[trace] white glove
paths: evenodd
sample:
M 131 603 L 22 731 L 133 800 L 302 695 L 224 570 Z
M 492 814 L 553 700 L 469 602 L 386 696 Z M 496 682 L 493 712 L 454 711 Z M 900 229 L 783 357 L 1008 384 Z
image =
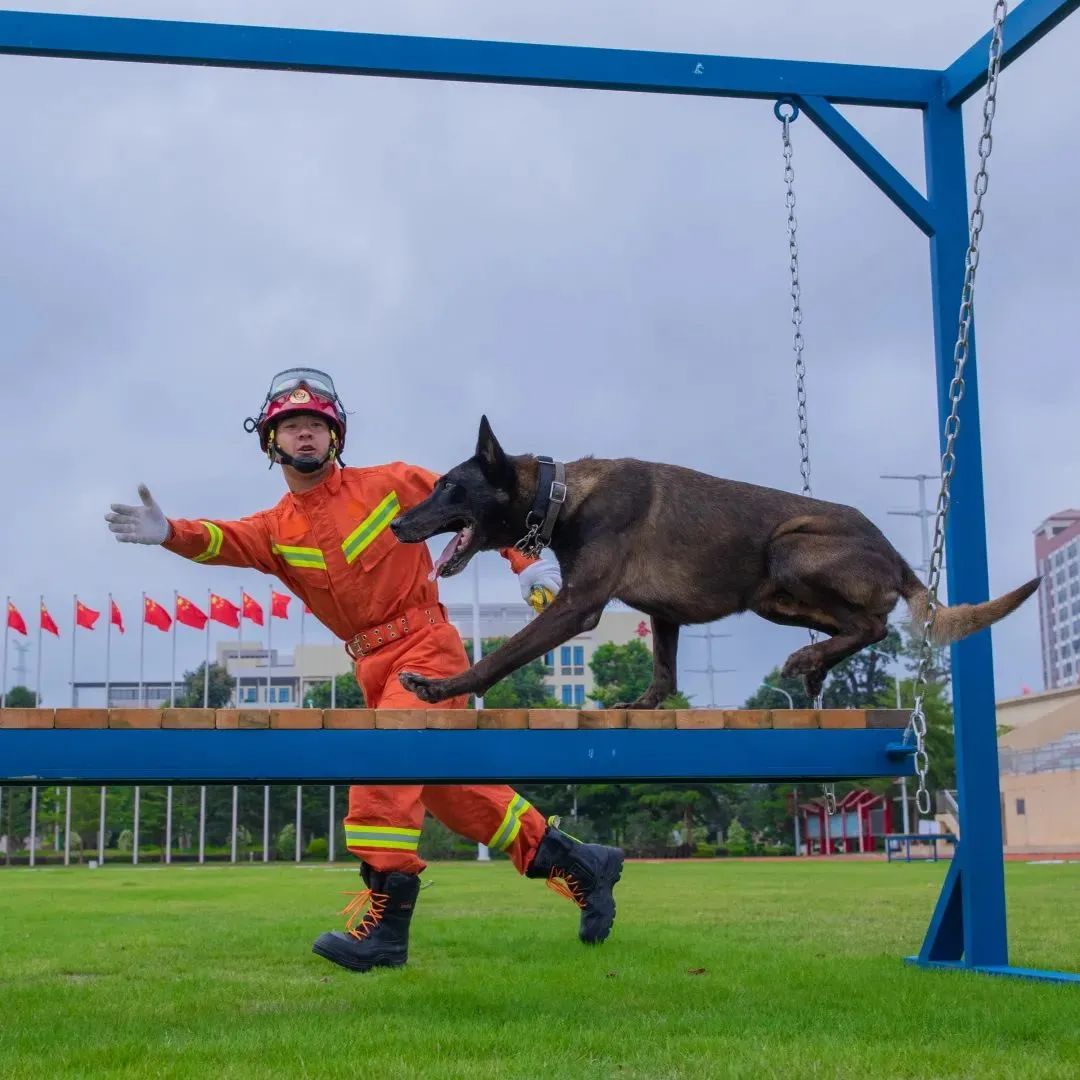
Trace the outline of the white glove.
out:
M 539 560 L 526 566 L 518 575 L 522 596 L 526 601 L 530 601 L 534 590 L 538 588 L 547 589 L 553 596 L 558 594 L 562 586 L 561 572 L 558 563 L 548 557 L 541 557 Z
M 165 516 L 145 485 L 139 485 L 138 491 L 142 506 L 132 506 L 121 504 L 111 504 L 111 512 L 105 515 L 108 526 L 119 542 L 147 544 L 161 544 L 169 537 L 170 527 Z

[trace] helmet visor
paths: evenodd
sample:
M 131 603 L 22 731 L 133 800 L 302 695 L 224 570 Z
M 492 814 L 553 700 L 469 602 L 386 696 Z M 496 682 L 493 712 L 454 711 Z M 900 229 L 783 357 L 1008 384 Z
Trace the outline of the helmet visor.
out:
M 267 399 L 271 401 L 295 389 L 302 384 L 317 394 L 332 401 L 338 399 L 332 378 L 324 372 L 312 368 L 296 367 L 279 372 L 271 381 Z

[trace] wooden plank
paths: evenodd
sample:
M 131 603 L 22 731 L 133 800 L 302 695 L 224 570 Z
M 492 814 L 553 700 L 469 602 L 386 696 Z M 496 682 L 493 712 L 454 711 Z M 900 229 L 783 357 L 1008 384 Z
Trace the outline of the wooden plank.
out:
M 271 729 L 292 730 L 306 730 L 321 729 L 323 725 L 322 709 L 313 709 L 297 708 L 295 709 L 271 709 L 269 718 Z
M 708 726 L 720 726 L 733 730 L 752 730 L 769 729 L 773 727 L 773 714 L 771 710 L 751 709 L 743 709 L 741 710 L 723 710 L 723 725 L 704 725 Z M 705 713 L 710 710 L 700 710 Z
M 627 710 L 627 728 L 641 730 L 674 730 L 676 726 L 676 710 L 660 709 L 648 710 L 638 709 L 636 710 Z
M 820 711 L 820 728 L 825 729 L 838 730 L 861 729 L 866 728 L 866 711 L 859 709 L 832 709 Z
M 422 730 L 427 727 L 426 710 L 422 709 L 376 709 L 375 728 L 386 730 Z
M 104 729 L 108 727 L 108 709 L 102 708 L 58 708 L 55 710 L 54 727 L 60 729 Z
M 163 710 L 159 708 L 111 708 L 109 712 L 109 729 L 160 729 L 162 725 Z
M 579 720 L 578 710 L 573 709 L 530 709 L 528 720 L 529 728 L 533 730 L 573 730 L 578 728 Z
M 427 709 L 426 714 L 426 728 L 434 730 L 475 730 L 478 724 L 476 711 L 472 709 Z
M 866 711 L 866 727 L 871 728 L 898 728 L 903 729 L 907 727 L 911 716 L 910 710 L 904 709 L 876 709 Z
M 364 708 L 352 708 L 348 709 L 323 709 L 323 728 L 332 730 L 351 729 L 375 729 L 375 710 Z
M 477 728 L 484 730 L 496 729 L 503 730 L 523 730 L 529 728 L 529 711 L 525 709 L 480 709 L 477 715 Z
M 254 729 L 269 729 L 270 710 L 264 709 L 218 709 L 216 712 L 215 725 L 218 730 Z
M 771 727 L 778 730 L 789 729 L 814 729 L 821 726 L 819 711 L 811 709 L 777 709 L 771 711 L 772 721 Z
M 726 711 L 709 709 L 687 710 L 681 709 L 675 711 L 675 725 L 677 729 L 721 729 L 725 727 Z
M 51 729 L 54 725 L 54 710 L 46 708 L 6 708 L 0 709 L 0 729 Z
M 583 710 L 579 712 L 578 726 L 582 729 L 589 730 L 622 729 L 627 727 L 627 710 L 611 709 L 603 710 Z
M 163 711 L 162 728 L 167 729 L 199 730 L 204 729 L 213 729 L 215 725 L 215 710 L 198 708 L 168 708 Z

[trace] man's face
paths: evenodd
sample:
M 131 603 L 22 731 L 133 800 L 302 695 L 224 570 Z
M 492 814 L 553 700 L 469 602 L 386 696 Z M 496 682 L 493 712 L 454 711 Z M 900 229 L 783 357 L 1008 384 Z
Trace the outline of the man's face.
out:
M 321 417 L 310 415 L 299 415 L 284 418 L 276 425 L 276 443 L 283 452 L 296 459 L 322 461 L 330 450 L 331 436 L 329 424 Z

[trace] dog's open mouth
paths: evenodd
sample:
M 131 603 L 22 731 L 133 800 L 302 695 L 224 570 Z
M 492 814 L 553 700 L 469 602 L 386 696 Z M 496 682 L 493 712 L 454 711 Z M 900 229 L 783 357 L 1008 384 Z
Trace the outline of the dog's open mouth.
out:
M 453 576 L 463 570 L 473 553 L 473 543 L 475 535 L 475 524 L 463 521 L 459 521 L 451 524 L 450 528 L 454 528 L 458 530 L 435 562 L 433 570 L 429 576 L 429 580 Z

